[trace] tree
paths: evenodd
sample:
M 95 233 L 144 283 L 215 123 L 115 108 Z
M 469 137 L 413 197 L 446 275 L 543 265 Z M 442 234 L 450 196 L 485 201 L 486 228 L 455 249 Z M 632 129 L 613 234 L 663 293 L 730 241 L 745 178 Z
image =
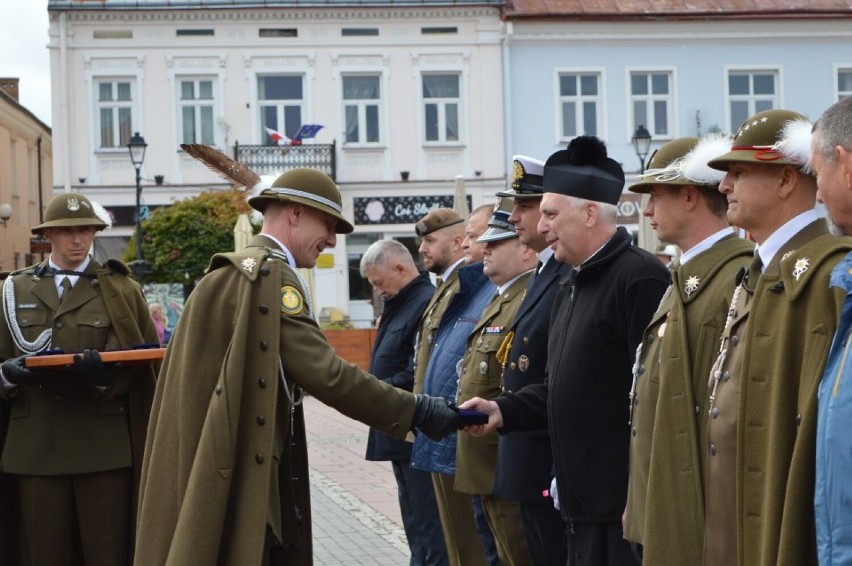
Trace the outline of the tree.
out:
M 250 211 L 243 194 L 233 190 L 205 192 L 195 197 L 177 201 L 172 206 L 155 209 L 149 218 L 142 221 L 143 243 L 143 255 L 148 265 L 145 277 L 145 282 L 172 283 L 189 283 L 202 276 L 213 253 L 233 251 L 234 247 L 233 229 L 239 214 Z M 123 255 L 124 261 L 129 262 L 136 258 L 136 238 L 132 237 Z

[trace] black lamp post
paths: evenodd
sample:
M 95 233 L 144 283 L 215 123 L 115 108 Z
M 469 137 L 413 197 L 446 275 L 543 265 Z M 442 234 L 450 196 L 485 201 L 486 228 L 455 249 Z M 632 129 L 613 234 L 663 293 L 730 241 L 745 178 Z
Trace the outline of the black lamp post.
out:
M 131 159 L 136 171 L 136 203 L 135 208 L 136 236 L 137 244 L 135 268 L 137 280 L 141 280 L 144 264 L 142 248 L 141 205 L 141 167 L 144 161 L 147 144 L 142 136 L 136 131 L 127 144 Z
M 643 125 L 639 125 L 636 129 L 631 140 L 635 151 L 640 161 L 640 168 L 639 172 L 643 173 L 645 169 L 645 159 L 649 153 L 652 135 Z

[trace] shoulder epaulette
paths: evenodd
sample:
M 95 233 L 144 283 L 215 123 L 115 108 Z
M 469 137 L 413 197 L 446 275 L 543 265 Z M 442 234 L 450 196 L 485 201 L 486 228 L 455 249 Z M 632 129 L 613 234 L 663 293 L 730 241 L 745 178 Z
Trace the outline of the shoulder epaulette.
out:
M 104 267 L 107 268 L 109 274 L 115 273 L 127 276 L 131 274 L 131 270 L 126 264 L 121 261 L 117 259 L 109 259 L 104 263 Z

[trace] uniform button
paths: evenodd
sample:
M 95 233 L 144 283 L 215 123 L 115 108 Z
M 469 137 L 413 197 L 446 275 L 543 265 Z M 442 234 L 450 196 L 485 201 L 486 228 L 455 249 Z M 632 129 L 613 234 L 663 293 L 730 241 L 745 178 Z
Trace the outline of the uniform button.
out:
M 472 352 L 472 348 L 468 348 L 468 352 Z
M 639 398 L 638 394 L 634 394 L 633 402 L 634 406 L 639 404 Z
M 257 464 L 263 464 L 264 460 L 264 456 L 261 454 L 256 454 L 255 456 L 255 460 Z
M 269 311 L 269 307 L 266 305 L 260 305 L 259 308 L 259 312 L 263 314 L 267 314 Z
M 21 317 L 21 322 L 26 324 L 27 322 L 28 324 L 28 318 L 24 317 L 22 319 Z
M 638 368 L 638 372 L 640 375 L 644 373 L 646 369 L 644 365 L 645 364 L 639 366 L 641 367 Z
M 515 370 L 517 366 L 515 362 L 511 362 L 510 367 L 513 370 Z
M 711 417 L 713 418 L 717 418 L 719 413 L 719 411 L 717 407 L 714 407 L 711 411 Z
M 738 344 L 739 340 L 737 335 L 733 335 L 731 339 L 731 343 L 734 347 L 735 346 Z
M 712 456 L 715 456 L 717 452 L 717 448 L 716 445 L 712 444 L 709 447 L 709 451 Z
M 801 424 L 802 418 L 801 414 L 797 414 L 796 417 L 796 423 L 798 427 Z
M 257 383 L 258 383 L 259 388 L 263 389 L 266 388 L 266 381 L 264 378 L 260 378 Z
M 722 380 L 725 382 L 729 381 L 730 377 L 730 375 L 729 371 L 725 371 L 722 376 Z
M 61 328 L 60 329 L 64 327 L 64 324 L 61 322 L 57 322 L 56 324 L 57 328 Z
M 390 426 L 391 430 L 395 430 L 399 428 L 400 425 L 399 422 L 392 422 Z
M 526 345 L 527 344 L 529 344 L 529 337 L 525 336 L 523 339 L 523 343 Z
M 637 434 L 637 429 L 635 427 L 631 427 L 631 433 L 634 438 Z
M 222 387 L 221 384 L 217 384 L 214 390 L 216 395 L 221 395 L 222 391 Z
M 259 345 L 261 350 L 265 351 L 268 350 L 268 342 L 265 340 L 261 340 Z
M 95 325 L 93 326 L 98 326 L 100 325 L 100 321 L 99 320 L 95 320 L 93 324 Z
M 270 271 L 268 267 L 264 267 L 260 269 L 260 274 L 266 276 L 270 275 Z
M 695 405 L 695 414 L 698 415 L 700 414 L 700 407 L 699 405 Z
M 125 407 L 123 406 L 121 406 L 118 408 L 119 412 L 125 412 Z
M 258 425 L 262 426 L 264 425 L 266 421 L 264 416 L 257 416 L 256 421 Z
M 654 341 L 654 337 L 652 333 L 651 335 L 650 332 L 647 336 L 647 341 L 649 344 L 653 342 Z
M 479 338 L 476 343 L 476 346 L 481 346 L 483 341 L 481 338 Z

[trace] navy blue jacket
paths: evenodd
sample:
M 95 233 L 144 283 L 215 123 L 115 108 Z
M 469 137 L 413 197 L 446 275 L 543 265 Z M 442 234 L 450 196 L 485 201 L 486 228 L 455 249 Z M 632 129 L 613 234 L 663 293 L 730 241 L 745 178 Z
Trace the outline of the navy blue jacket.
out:
M 440 396 L 455 402 L 458 386 L 458 375 L 456 367 L 465 352 L 467 338 L 479 320 L 484 309 L 496 292 L 496 288 L 482 271 L 482 262 L 471 265 L 459 269 L 460 290 L 453 297 L 443 316 L 435 338 L 435 342 L 425 374 L 423 393 L 433 396 Z M 414 445 L 412 456 L 412 466 L 417 469 L 449 475 L 455 475 L 455 464 L 457 433 L 453 433 L 440 441 L 433 441 L 418 432 Z
M 414 343 L 419 320 L 435 290 L 427 272 L 422 272 L 394 297 L 384 302 L 384 307 L 371 354 L 370 373 L 395 387 L 411 391 L 413 387 L 413 359 Z M 412 444 L 370 428 L 365 459 L 373 461 L 402 460 L 410 461 Z

